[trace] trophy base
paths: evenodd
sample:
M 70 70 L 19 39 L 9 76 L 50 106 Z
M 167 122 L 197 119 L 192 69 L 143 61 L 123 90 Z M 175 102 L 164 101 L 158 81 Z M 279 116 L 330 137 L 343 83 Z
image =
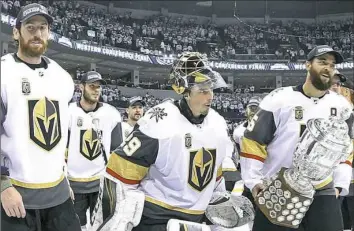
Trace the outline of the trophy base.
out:
M 298 228 L 302 220 L 309 208 L 313 201 L 313 196 L 305 195 L 300 194 L 289 185 L 284 178 L 284 174 L 285 168 L 282 168 L 279 173 L 276 179 L 273 180 L 259 195 L 255 197 L 255 202 L 259 208 L 268 219 L 274 224 L 291 228 Z

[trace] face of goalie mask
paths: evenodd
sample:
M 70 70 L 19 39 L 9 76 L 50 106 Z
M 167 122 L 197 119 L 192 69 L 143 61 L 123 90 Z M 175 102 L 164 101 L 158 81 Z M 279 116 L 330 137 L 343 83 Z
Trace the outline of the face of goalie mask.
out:
M 195 52 L 191 52 L 182 54 L 175 62 L 171 69 L 169 81 L 172 85 L 172 87 L 178 94 L 182 94 L 191 89 L 192 87 L 197 90 L 211 89 L 224 88 L 228 87 L 226 83 L 220 74 L 207 65 L 207 58 L 199 53 Z

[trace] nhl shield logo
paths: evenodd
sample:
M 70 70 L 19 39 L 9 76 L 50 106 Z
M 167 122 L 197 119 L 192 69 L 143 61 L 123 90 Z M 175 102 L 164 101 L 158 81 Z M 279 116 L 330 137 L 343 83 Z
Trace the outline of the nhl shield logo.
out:
M 191 148 L 192 144 L 192 138 L 190 133 L 186 133 L 188 134 L 185 134 L 185 146 L 187 149 Z
M 80 127 L 83 125 L 83 119 L 80 117 L 78 117 L 77 122 L 77 126 Z
M 27 78 L 22 78 L 22 93 L 25 95 L 29 95 L 31 92 L 31 88 L 30 83 Z
M 295 119 L 298 120 L 302 120 L 303 118 L 303 108 L 300 106 L 296 106 L 295 109 Z

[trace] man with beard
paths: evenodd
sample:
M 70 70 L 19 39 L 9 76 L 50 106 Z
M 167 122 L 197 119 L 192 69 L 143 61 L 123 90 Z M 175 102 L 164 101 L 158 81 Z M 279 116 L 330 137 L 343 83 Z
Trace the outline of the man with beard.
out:
M 245 184 L 252 192 L 253 197 L 259 194 L 261 190 L 265 188 L 263 180 L 272 177 L 283 167 L 287 168 L 292 167 L 293 155 L 300 137 L 306 128 L 306 122 L 313 118 L 329 118 L 329 116 L 335 116 L 344 109 L 352 111 L 353 107 L 343 96 L 329 90 L 332 84 L 335 72 L 335 65 L 343 61 L 343 57 L 329 46 L 321 45 L 310 51 L 306 63 L 307 75 L 305 83 L 299 86 L 279 88 L 267 95 L 260 104 L 260 108 L 248 125 L 241 143 L 241 174 Z M 332 231 L 343 230 L 343 226 L 340 208 L 337 197 L 348 194 L 352 170 L 351 166 L 353 157 L 351 154 L 348 160 L 338 165 L 332 174 L 322 181 L 313 183 L 316 190 L 313 202 L 297 230 L 306 231 Z M 279 231 L 289 231 L 293 229 L 272 224 L 261 211 L 257 208 L 253 231 L 262 231 L 266 230 Z M 353 120 L 353 115 L 346 121 L 351 131 Z M 352 132 L 348 131 L 351 137 Z
M 19 45 L 16 53 L 4 55 L 1 59 L 1 111 L 0 115 L 1 123 L 1 153 L 2 165 L 8 168 L 8 172 L 1 172 L 1 205 L 2 203 L 1 230 L 16 231 L 34 230 L 51 231 L 77 231 L 81 230 L 79 222 L 70 195 L 69 185 L 64 175 L 63 168 L 65 161 L 64 155 L 67 138 L 69 103 L 74 91 L 74 84 L 70 75 L 54 61 L 43 55 L 47 48 L 51 24 L 53 20 L 44 6 L 34 3 L 22 7 L 18 15 L 12 35 Z
M 120 145 L 122 141 L 121 130 L 121 115 L 113 106 L 99 101 L 102 89 L 101 86 L 106 84 L 99 73 L 95 71 L 89 71 L 82 76 L 80 87 L 82 94 L 80 101 L 71 103 L 69 107 L 69 128 L 67 148 L 67 172 L 71 187 L 74 193 L 74 204 L 75 210 L 79 217 L 82 230 L 86 230 L 87 219 L 85 214 L 89 208 L 92 215 L 98 195 L 99 187 L 99 180 L 105 168 L 110 152 Z
M 142 97 L 132 97 L 134 98 L 130 99 L 128 108 L 126 110 L 128 117 L 127 121 L 122 123 L 122 127 L 123 133 L 122 131 L 123 136 L 123 140 L 125 140 L 133 130 L 134 127 L 140 118 L 143 116 L 144 112 L 144 108 L 146 105 L 146 103 L 140 98 Z

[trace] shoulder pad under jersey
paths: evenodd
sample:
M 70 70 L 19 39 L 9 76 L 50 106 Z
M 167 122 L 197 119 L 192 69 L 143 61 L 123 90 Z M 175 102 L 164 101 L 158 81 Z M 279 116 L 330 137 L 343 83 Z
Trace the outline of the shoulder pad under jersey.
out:
M 155 106 L 147 111 L 143 117 L 138 121 L 140 131 L 146 135 L 155 139 L 163 139 L 171 137 L 175 134 L 177 134 L 181 125 L 180 122 L 180 116 L 182 116 L 179 109 L 171 102 L 168 101 Z
M 217 132 L 222 132 L 226 131 L 227 134 L 228 127 L 226 122 L 224 118 L 217 112 L 214 109 L 210 108 L 208 114 L 206 118 L 206 122 L 209 123 L 211 123 Z
M 277 110 L 278 109 L 283 107 L 284 103 L 289 102 L 291 99 L 294 92 L 293 87 L 282 87 L 276 89 L 271 92 L 261 101 L 260 106 L 261 109 L 264 110 L 273 112 Z

